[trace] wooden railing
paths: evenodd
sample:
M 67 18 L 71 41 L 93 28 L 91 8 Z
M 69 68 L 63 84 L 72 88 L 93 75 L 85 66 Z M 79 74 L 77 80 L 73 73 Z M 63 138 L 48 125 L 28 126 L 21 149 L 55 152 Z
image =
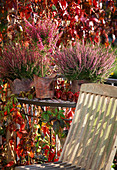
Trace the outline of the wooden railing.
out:
M 117 79 L 114 79 L 110 78 L 104 83 L 109 84 L 111 84 L 113 86 L 117 86 Z

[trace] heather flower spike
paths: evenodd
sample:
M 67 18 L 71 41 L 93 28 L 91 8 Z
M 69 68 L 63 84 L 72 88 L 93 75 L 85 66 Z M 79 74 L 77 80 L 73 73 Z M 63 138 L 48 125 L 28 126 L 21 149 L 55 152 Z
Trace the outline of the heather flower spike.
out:
M 90 44 L 86 44 L 82 43 L 82 44 L 77 42 L 75 46 L 69 47 L 64 47 L 60 50 L 61 49 L 56 50 L 55 54 L 53 56 L 55 64 L 58 66 L 59 72 L 63 75 L 69 80 L 88 80 L 92 82 L 102 82 L 107 79 L 113 70 L 114 68 L 115 57 L 114 52 L 115 51 L 112 51 L 109 46 L 108 49 L 105 49 L 101 46 L 94 46 Z

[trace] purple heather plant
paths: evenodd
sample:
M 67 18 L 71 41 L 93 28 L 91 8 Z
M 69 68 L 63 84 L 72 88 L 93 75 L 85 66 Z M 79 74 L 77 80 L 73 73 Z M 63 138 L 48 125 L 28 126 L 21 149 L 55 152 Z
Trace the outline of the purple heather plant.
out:
M 26 20 L 25 21 L 25 30 L 27 34 L 28 34 L 31 41 L 32 42 L 30 43 L 35 45 L 35 48 L 40 54 L 42 62 L 42 78 L 43 76 L 43 60 L 49 60 L 46 58 L 50 58 L 49 57 L 53 51 L 54 50 L 55 50 L 57 42 L 59 39 L 62 33 L 59 33 L 58 25 L 51 19 L 49 18 L 43 18 L 43 20 L 41 19 L 38 20 L 37 23 L 32 22 L 32 24 L 30 23 Z
M 3 47 L 2 54 L 0 58 L 0 78 L 4 78 L 5 79 L 10 78 L 8 79 L 14 80 L 16 78 L 23 79 L 21 78 L 26 78 L 33 79 L 33 75 L 35 74 L 39 76 L 41 75 L 41 69 L 40 64 L 41 66 L 41 61 L 39 57 L 40 54 L 36 51 L 35 52 L 33 46 L 32 48 L 26 47 L 20 44 L 14 43 L 10 44 L 7 44 Z
M 67 48 L 64 47 L 60 50 L 56 50 L 55 54 L 53 56 L 55 64 L 58 66 L 59 72 L 63 75 L 69 80 L 88 80 L 92 82 L 102 82 L 109 77 L 114 68 L 115 57 L 114 52 L 110 48 L 106 48 L 106 50 L 104 47 L 95 45 L 95 46 L 92 45 L 87 43 L 86 45 L 77 42 L 75 46 L 65 47 Z

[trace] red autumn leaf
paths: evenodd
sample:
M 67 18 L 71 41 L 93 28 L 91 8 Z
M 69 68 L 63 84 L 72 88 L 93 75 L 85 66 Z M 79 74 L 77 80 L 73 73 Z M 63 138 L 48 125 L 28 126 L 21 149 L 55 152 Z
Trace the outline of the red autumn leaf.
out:
M 14 144 L 14 140 L 11 139 L 9 142 L 11 146 L 12 145 Z
M 7 111 L 5 111 L 4 113 L 5 117 L 7 115 Z
M 55 93 L 56 97 L 57 98 L 59 98 L 57 99 L 61 98 L 62 91 L 58 89 L 56 89 L 56 95 Z
M 61 86 L 64 86 L 64 81 L 65 83 L 64 79 L 62 82 L 61 80 Z
M 64 0 L 59 0 L 59 4 L 62 10 L 65 10 L 66 9 L 68 5 L 66 1 Z
M 23 122 L 20 126 L 20 130 L 22 131 L 23 129 L 24 131 L 25 125 Z
M 59 158 L 55 159 L 54 158 L 54 162 L 60 161 L 59 160 Z
M 23 134 L 21 135 L 26 134 L 27 134 L 27 131 L 25 130 L 20 130 L 20 132 Z
M 50 151 L 48 159 L 49 163 L 51 160 L 52 162 L 55 156 L 55 152 L 54 154 L 52 151 Z
M 13 103 L 13 107 L 16 107 L 15 103 L 14 105 Z
M 97 44 L 99 41 L 99 37 L 100 39 L 99 34 L 100 33 L 96 33 L 96 35 L 94 39 L 94 40 Z
M 18 157 L 22 156 L 23 150 L 24 149 L 22 149 L 20 144 L 18 144 L 17 148 L 14 148 L 14 150 L 15 150 Z
M 21 11 L 20 14 L 21 20 L 24 16 L 24 12 Z
M 42 126 L 42 130 L 44 134 L 45 136 L 47 132 L 48 134 L 48 128 L 46 126 Z
M 29 125 L 31 128 L 31 117 L 27 118 L 29 119 Z
M 45 149 L 44 151 L 46 156 L 48 155 L 49 150 Z
M 5 167 L 12 167 L 10 166 L 14 165 L 14 161 L 10 161 Z
M 64 91 L 61 95 L 61 99 L 66 101 L 67 99 L 67 93 L 65 92 Z
M 68 96 L 68 100 L 73 101 L 73 97 L 74 95 L 70 90 L 67 94 Z
M 70 110 L 67 114 L 67 118 L 72 118 L 73 116 L 73 112 Z
M 10 112 L 15 111 L 15 108 L 11 108 L 13 109 L 10 109 Z
M 79 96 L 79 92 L 76 92 L 74 95 L 74 101 L 77 102 Z
M 51 0 L 51 2 L 55 4 L 56 6 L 58 2 L 58 1 L 59 0 Z
M 17 132 L 17 136 L 21 139 L 23 135 L 21 132 Z
M 57 154 L 57 156 L 61 156 L 60 155 L 62 151 L 62 149 L 60 149 Z
M 42 148 L 44 149 L 48 149 L 49 151 L 49 147 L 50 146 L 46 145 Z
M 31 14 L 30 15 L 30 11 L 26 10 L 25 15 L 26 19 L 28 19 L 29 18 Z

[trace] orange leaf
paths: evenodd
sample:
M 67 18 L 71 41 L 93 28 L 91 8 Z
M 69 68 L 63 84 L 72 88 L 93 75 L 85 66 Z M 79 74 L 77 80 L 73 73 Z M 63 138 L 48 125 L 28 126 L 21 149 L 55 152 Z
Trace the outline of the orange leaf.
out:
M 31 151 L 29 154 L 29 155 L 32 159 L 34 157 L 34 153 Z

